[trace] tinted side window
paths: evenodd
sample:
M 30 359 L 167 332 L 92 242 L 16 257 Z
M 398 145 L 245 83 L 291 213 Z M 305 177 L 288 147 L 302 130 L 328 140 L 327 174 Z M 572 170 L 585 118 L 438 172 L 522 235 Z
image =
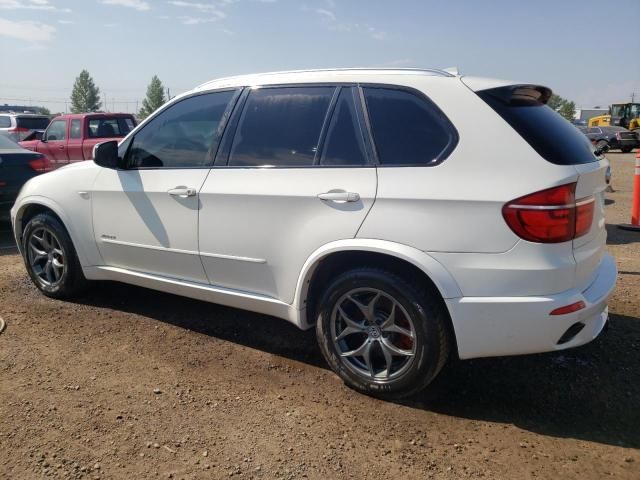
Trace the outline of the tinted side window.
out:
M 46 134 L 47 140 L 51 141 L 55 140 L 59 141 L 60 140 L 65 140 L 66 136 L 66 120 L 59 120 L 51 123 L 48 129 Z
M 11 126 L 11 118 L 8 116 L 4 116 L 0 115 L 0 128 L 10 128 Z
M 313 166 L 322 127 L 332 95 L 335 91 L 335 87 L 288 87 L 286 88 L 268 88 L 253 90 L 248 97 L 234 137 L 229 162 L 230 166 Z
M 437 163 L 441 158 L 451 151 L 457 141 L 457 135 L 452 125 L 436 107 L 424 99 L 412 93 L 402 90 L 369 87 L 364 89 L 364 93 L 369 114 L 372 131 L 380 163 L 384 165 L 427 165 Z
M 71 121 L 71 123 L 70 138 L 74 139 L 78 139 L 82 137 L 81 132 L 81 122 L 79 119 L 75 119 Z
M 128 156 L 128 166 L 133 167 L 154 167 L 177 168 L 201 167 L 209 164 L 220 137 L 219 125 L 230 102 L 236 91 L 226 91 L 204 94 L 188 98 L 170 106 L 149 122 L 134 138 Z
M 352 88 L 342 88 L 337 101 L 327 132 L 324 149 L 320 164 L 329 166 L 334 165 L 363 165 L 367 164 L 364 144 L 361 130 L 358 124 Z

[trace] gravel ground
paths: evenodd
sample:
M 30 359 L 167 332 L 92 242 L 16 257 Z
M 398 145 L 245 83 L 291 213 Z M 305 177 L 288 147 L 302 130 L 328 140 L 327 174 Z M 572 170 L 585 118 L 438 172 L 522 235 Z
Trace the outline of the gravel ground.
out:
M 614 225 L 629 221 L 633 154 L 611 154 L 615 192 L 608 194 L 607 216 L 610 248 L 619 267 L 618 287 L 610 303 L 610 329 L 589 345 L 562 353 L 451 362 L 428 391 L 401 403 L 379 401 L 348 390 L 327 368 L 315 343 L 313 331 L 304 333 L 277 319 L 124 285 L 99 282 L 84 299 L 74 303 L 49 300 L 35 291 L 15 250 L 10 248 L 10 235 L 5 231 L 0 242 L 0 313 L 8 325 L 0 338 L 0 479 L 68 478 L 265 478 L 356 479 L 561 478 L 565 479 L 640 478 L 640 234 L 620 231 Z

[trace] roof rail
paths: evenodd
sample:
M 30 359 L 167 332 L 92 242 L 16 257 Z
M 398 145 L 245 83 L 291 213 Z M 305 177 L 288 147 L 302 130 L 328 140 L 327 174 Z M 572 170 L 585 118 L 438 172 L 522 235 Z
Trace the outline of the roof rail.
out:
M 211 80 L 198 85 L 195 90 L 199 89 L 213 82 L 217 82 L 245 77 L 264 76 L 301 73 L 339 72 L 344 71 L 397 71 L 404 72 L 427 73 L 432 75 L 436 75 L 444 77 L 454 77 L 456 75 L 444 70 L 428 68 L 406 68 L 384 67 L 354 67 L 350 68 L 347 67 L 343 68 L 333 68 L 311 69 L 292 70 L 280 71 L 263 72 L 230 76 Z

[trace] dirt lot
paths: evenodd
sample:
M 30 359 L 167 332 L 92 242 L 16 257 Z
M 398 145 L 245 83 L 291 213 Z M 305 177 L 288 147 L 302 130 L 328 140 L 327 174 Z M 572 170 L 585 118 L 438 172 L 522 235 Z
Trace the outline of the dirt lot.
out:
M 316 346 L 313 331 L 302 332 L 280 320 L 128 286 L 100 283 L 77 304 L 50 300 L 35 291 L 14 248 L 0 249 L 0 314 L 9 324 L 0 341 L 0 479 L 66 478 L 306 478 L 317 479 L 352 478 L 452 479 L 463 478 L 560 478 L 565 479 L 640 478 L 640 234 L 619 231 L 614 225 L 629 220 L 633 155 L 611 154 L 616 192 L 608 194 L 607 215 L 610 251 L 618 258 L 619 284 L 610 304 L 611 326 L 599 339 L 584 347 L 562 353 L 450 363 L 429 391 L 403 403 L 389 403 L 362 396 L 346 388 L 326 367 Z M 11 242 L 5 231 L 1 246 Z

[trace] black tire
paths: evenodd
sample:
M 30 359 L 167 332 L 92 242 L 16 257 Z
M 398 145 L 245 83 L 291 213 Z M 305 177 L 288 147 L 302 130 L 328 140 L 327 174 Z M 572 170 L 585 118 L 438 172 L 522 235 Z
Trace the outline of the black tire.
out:
M 632 151 L 633 147 L 625 147 L 621 148 L 621 150 L 623 153 L 630 153 Z
M 27 223 L 22 236 L 22 249 L 23 257 L 28 274 L 38 289 L 48 297 L 59 299 L 76 297 L 87 288 L 88 282 L 84 275 L 71 239 L 66 229 L 56 217 L 47 213 L 42 213 L 35 216 Z M 35 234 L 40 235 L 43 229 L 52 233 L 62 253 L 61 257 L 64 267 L 58 280 L 50 283 L 43 279 L 31 264 L 30 255 L 30 243 Z
M 334 372 L 350 387 L 365 394 L 385 399 L 397 399 L 409 396 L 425 388 L 438 374 L 446 362 L 450 351 L 451 339 L 446 309 L 438 293 L 428 286 L 412 283 L 393 273 L 379 268 L 367 268 L 363 267 L 347 271 L 333 280 L 323 294 L 318 305 L 316 330 L 318 342 L 323 355 Z M 387 301 L 387 295 L 397 302 L 398 308 L 410 317 L 414 335 L 411 343 L 414 353 L 404 370 L 400 370 L 400 375 L 392 379 L 384 379 L 384 372 L 388 373 L 392 370 L 381 355 L 384 340 L 364 332 L 349 334 L 360 337 L 353 342 L 358 344 L 361 338 L 367 338 L 366 342 L 375 343 L 379 352 L 378 356 L 387 368 L 378 374 L 369 365 L 371 361 L 365 363 L 371 373 L 367 375 L 357 372 L 353 364 L 356 357 L 346 358 L 340 355 L 339 346 L 334 339 L 332 324 L 336 319 L 338 302 L 344 307 L 346 301 L 351 301 L 347 295 L 351 292 L 367 289 L 383 292 L 383 303 Z M 378 335 L 382 335 L 388 342 L 390 334 L 378 331 Z M 405 361 L 404 357 L 400 357 L 400 362 Z M 383 378 L 373 378 L 379 374 Z

